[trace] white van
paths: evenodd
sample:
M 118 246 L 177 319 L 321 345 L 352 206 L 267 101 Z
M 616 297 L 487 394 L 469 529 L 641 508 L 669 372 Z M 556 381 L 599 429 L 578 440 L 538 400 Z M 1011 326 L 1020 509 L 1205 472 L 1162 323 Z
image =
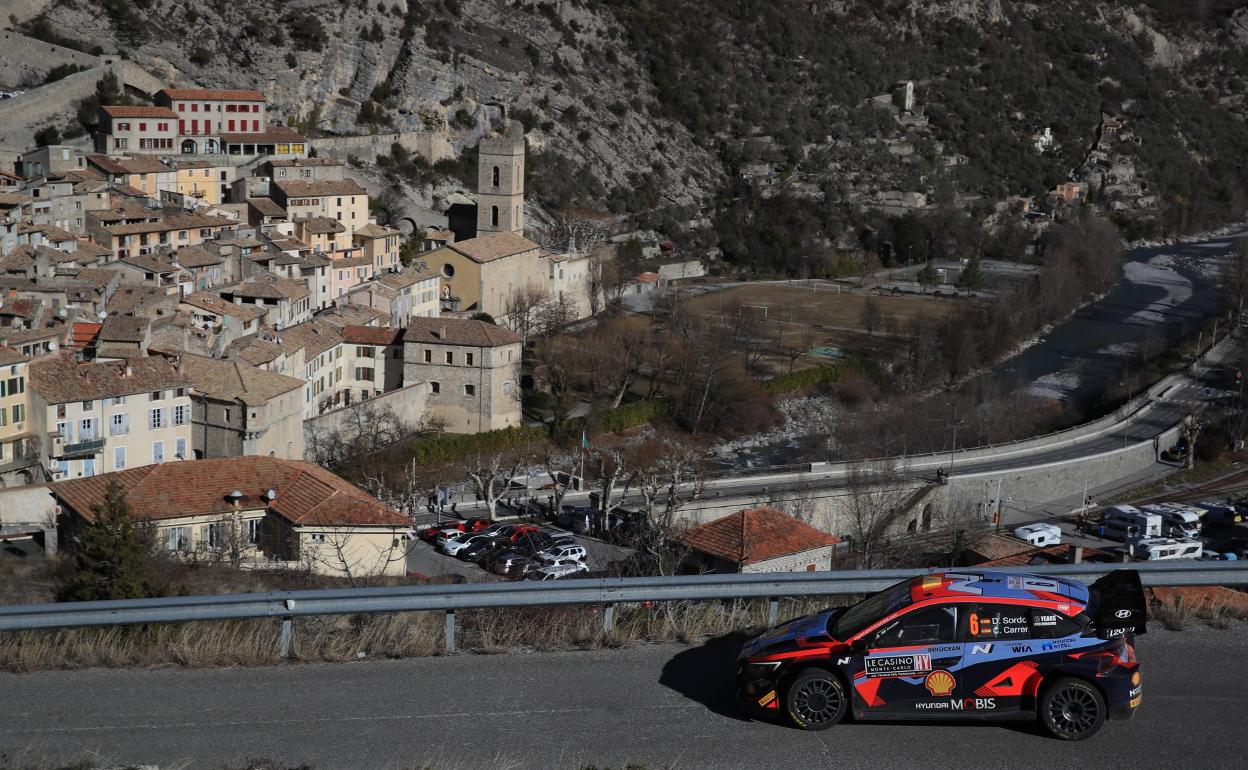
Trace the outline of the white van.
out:
M 1100 524 L 1104 531 L 1105 537 L 1123 541 L 1162 537 L 1162 520 L 1158 514 L 1144 511 L 1129 505 L 1117 505 L 1104 510 Z
M 1036 523 L 1019 527 L 1014 530 L 1014 536 L 1035 547 L 1043 547 L 1061 544 L 1061 530 L 1056 524 Z
M 1162 520 L 1162 535 L 1169 537 L 1184 538 L 1194 538 L 1199 536 L 1201 527 L 1198 510 L 1182 504 L 1163 503 L 1143 506 L 1141 510 L 1159 515 Z
M 1175 538 L 1151 538 L 1139 541 L 1135 546 L 1135 558 L 1142 561 L 1185 559 L 1197 559 L 1202 556 L 1204 549 L 1204 543 L 1197 539 Z

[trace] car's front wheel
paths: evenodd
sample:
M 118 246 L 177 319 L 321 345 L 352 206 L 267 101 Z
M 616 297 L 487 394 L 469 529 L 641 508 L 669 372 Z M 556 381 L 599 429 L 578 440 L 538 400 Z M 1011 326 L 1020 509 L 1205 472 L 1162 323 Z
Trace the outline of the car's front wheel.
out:
M 844 717 L 848 709 L 848 698 L 843 682 L 832 673 L 822 668 L 809 668 L 800 672 L 788 686 L 785 697 L 785 705 L 790 719 L 798 727 L 808 730 L 823 730 L 838 724 Z
M 1039 702 L 1039 718 L 1043 725 L 1055 736 L 1064 740 L 1077 741 L 1089 738 L 1096 734 L 1105 722 L 1107 711 L 1105 701 L 1098 689 L 1083 680 L 1072 678 L 1064 678 L 1056 681 L 1046 688 Z

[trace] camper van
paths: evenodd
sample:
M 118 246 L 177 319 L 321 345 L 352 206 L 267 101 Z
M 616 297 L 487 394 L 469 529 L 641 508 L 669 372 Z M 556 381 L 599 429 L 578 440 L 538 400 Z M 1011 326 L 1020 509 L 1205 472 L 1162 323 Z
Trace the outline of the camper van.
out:
M 1152 538 L 1139 541 L 1135 546 L 1134 554 L 1136 559 L 1143 561 L 1186 559 L 1197 559 L 1202 556 L 1204 549 L 1204 543 L 1197 539 L 1175 538 Z
M 1158 514 L 1144 511 L 1129 505 L 1117 505 L 1105 510 L 1100 521 L 1105 537 L 1123 541 L 1138 539 L 1162 537 L 1162 520 Z
M 1035 547 L 1043 547 L 1061 544 L 1061 529 L 1055 524 L 1037 523 L 1019 527 L 1014 530 L 1014 535 L 1021 540 Z
M 1161 517 L 1162 525 L 1162 535 L 1167 537 L 1192 538 L 1199 536 L 1201 527 L 1198 510 L 1182 504 L 1164 503 L 1160 504 L 1143 506 L 1142 510 L 1149 513 L 1154 513 Z

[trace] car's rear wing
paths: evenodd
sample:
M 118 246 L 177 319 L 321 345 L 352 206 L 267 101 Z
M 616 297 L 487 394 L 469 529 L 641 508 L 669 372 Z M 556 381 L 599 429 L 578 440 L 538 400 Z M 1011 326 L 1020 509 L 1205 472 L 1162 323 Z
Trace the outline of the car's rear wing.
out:
M 1146 633 L 1147 604 L 1139 574 L 1136 570 L 1122 569 L 1110 573 L 1099 579 L 1090 586 L 1089 609 L 1091 616 L 1091 628 L 1098 638 L 1109 639 Z

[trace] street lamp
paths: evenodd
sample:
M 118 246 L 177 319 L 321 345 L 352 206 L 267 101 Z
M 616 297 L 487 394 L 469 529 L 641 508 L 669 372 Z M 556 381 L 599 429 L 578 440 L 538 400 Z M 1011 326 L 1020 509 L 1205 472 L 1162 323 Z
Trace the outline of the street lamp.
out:
M 951 406 L 953 411 L 952 414 L 952 447 L 950 456 L 948 476 L 952 477 L 957 446 L 957 430 L 959 423 L 957 415 L 958 407 L 958 403 L 955 401 L 951 402 L 946 402 L 946 406 Z

